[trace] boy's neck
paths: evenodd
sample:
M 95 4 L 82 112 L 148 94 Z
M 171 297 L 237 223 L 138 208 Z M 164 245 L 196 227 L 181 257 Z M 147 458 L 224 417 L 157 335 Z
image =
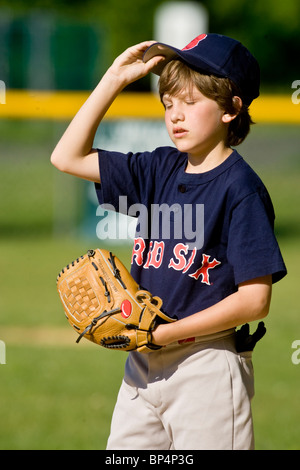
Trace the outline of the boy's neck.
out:
M 221 150 L 219 149 L 215 149 L 211 152 L 205 155 L 200 155 L 202 156 L 188 154 L 188 161 L 187 166 L 185 172 L 188 173 L 204 173 L 212 170 L 221 164 L 230 156 L 233 151 L 231 147 L 226 147 Z

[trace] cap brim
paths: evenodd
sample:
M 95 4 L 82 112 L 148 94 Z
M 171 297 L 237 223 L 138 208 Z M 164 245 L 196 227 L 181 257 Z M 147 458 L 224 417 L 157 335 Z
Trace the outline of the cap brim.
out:
M 169 62 L 173 59 L 179 56 L 178 52 L 179 50 L 168 45 L 163 43 L 155 43 L 148 48 L 145 52 L 143 56 L 143 62 L 147 62 L 151 59 L 156 56 L 164 56 L 165 60 L 161 62 L 150 71 L 156 75 L 160 75 L 162 71 L 167 64 Z
M 207 61 L 200 56 L 196 58 L 196 64 L 195 59 L 191 54 L 189 50 L 181 50 L 169 45 L 162 43 L 158 42 L 150 46 L 144 53 L 143 60 L 145 63 L 155 56 L 164 56 L 165 60 L 161 62 L 150 71 L 157 75 L 161 75 L 164 68 L 170 61 L 177 58 L 181 60 L 192 68 L 199 71 L 199 72 L 217 74 L 215 75 L 225 76 L 216 71 L 213 65 L 208 63 Z

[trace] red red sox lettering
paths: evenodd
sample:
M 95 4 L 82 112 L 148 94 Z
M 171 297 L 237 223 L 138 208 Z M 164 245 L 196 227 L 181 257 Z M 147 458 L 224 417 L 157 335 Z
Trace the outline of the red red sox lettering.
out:
M 131 264 L 135 263 L 139 266 L 143 266 L 144 269 L 148 269 L 151 267 L 158 269 L 162 265 L 165 249 L 165 243 L 162 241 L 150 241 L 148 255 L 144 261 L 144 254 L 146 246 L 144 239 L 139 237 L 140 238 L 135 238 L 133 251 L 132 254 Z M 177 243 L 174 247 L 173 252 L 173 256 L 169 261 L 168 268 L 180 271 L 184 274 L 189 271 L 194 263 L 198 253 L 195 247 L 190 255 L 188 253 L 189 249 L 188 245 L 181 243 Z M 211 256 L 202 253 L 202 265 L 195 272 L 188 274 L 188 275 L 196 280 L 200 279 L 200 282 L 210 285 L 209 270 L 212 269 L 221 264 L 221 262 L 216 260 L 217 259 L 210 260 Z

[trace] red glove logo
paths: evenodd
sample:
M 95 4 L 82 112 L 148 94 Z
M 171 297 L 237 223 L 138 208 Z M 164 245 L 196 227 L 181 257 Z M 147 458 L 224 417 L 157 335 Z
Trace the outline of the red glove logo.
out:
M 129 318 L 132 312 L 132 305 L 130 301 L 126 299 L 122 302 L 121 307 L 121 313 L 122 317 L 126 319 Z

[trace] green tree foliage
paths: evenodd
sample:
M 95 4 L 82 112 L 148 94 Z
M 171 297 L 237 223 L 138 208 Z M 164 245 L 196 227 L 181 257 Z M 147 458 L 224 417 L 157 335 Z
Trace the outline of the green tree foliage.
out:
M 204 2 L 210 13 L 210 30 L 235 37 L 243 42 L 253 53 L 257 58 L 260 64 L 263 83 L 271 88 L 281 85 L 285 89 L 290 86 L 292 81 L 299 79 L 299 71 L 298 62 L 300 46 L 300 2 L 296 0 L 285 0 L 284 2 L 271 0 L 227 0 L 223 2 L 216 0 L 208 0 Z
M 292 81 L 299 79 L 298 65 L 300 38 L 300 0 L 286 0 L 282 2 L 271 0 L 202 0 L 200 3 L 207 8 L 209 16 L 209 30 L 234 37 L 242 41 L 253 53 L 259 61 L 261 68 L 263 85 L 273 88 L 280 86 L 285 88 L 290 86 Z M 153 38 L 153 21 L 156 8 L 165 2 L 158 0 L 32 0 L 28 2 L 24 0 L 0 0 L 0 8 L 5 7 L 17 15 L 26 15 L 29 10 L 38 9 L 51 14 L 92 24 L 101 34 L 101 41 L 105 43 L 102 47 L 102 68 L 106 68 L 114 58 L 127 47 L 140 41 Z

